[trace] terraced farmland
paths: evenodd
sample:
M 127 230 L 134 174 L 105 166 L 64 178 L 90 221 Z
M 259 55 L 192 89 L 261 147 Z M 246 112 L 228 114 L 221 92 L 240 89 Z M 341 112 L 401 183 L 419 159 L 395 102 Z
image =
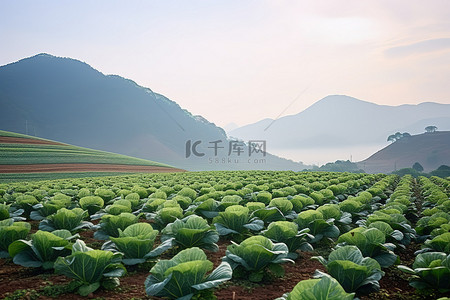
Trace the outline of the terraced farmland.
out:
M 309 299 L 384 299 L 436 299 L 448 295 L 450 270 L 450 218 L 449 211 L 450 180 L 435 177 L 414 179 L 408 176 L 313 172 L 237 171 L 233 172 L 193 172 L 162 174 L 149 174 L 9 183 L 0 184 L 0 291 L 2 297 L 36 299 L 59 297 L 66 299 L 100 298 L 109 299 L 129 298 L 140 299 Z
M 176 172 L 180 170 L 167 165 L 151 161 L 103 151 L 89 149 L 15 133 L 3 131 L 0 131 L 0 180 L 54 179 L 52 178 L 81 177 L 86 176 L 86 174 L 93 176 L 98 175 L 102 176 L 111 175 L 116 175 L 120 173 L 155 172 Z

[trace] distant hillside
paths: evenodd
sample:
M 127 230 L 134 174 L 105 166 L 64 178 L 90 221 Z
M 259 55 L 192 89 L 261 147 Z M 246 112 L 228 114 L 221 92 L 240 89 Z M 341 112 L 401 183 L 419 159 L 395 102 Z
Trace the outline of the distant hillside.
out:
M 160 172 L 178 172 L 182 170 L 163 164 L 147 160 L 135 158 L 123 155 L 79 147 L 44 139 L 40 139 L 25 135 L 4 131 L 0 131 L 0 174 L 45 173 L 105 172 L 113 173 Z
M 265 164 L 233 163 L 210 163 L 209 158 L 216 159 L 209 148 L 214 141 L 222 141 L 223 153 L 219 158 L 228 159 L 228 143 L 225 131 L 200 116 L 195 116 L 183 109 L 176 103 L 159 94 L 138 85 L 133 81 L 114 75 L 105 75 L 82 62 L 73 59 L 56 57 L 46 54 L 41 54 L 0 67 L 0 104 L 1 110 L 0 129 L 16 132 L 26 133 L 71 144 L 158 161 L 185 169 L 192 170 L 272 169 L 277 170 L 301 170 L 305 166 L 267 154 Z M 186 143 L 189 139 L 193 142 L 201 141 L 198 151 L 207 154 L 203 157 L 186 157 Z
M 427 133 L 412 136 L 407 138 L 403 138 L 393 143 L 364 160 L 357 165 L 368 173 L 387 173 L 404 168 L 411 168 L 415 162 L 419 162 L 423 167 L 425 172 L 429 172 L 436 169 L 442 165 L 450 165 L 450 131 Z
M 265 139 L 279 148 L 293 148 L 300 147 L 305 148 L 347 146 L 381 142 L 385 142 L 388 136 L 393 133 L 399 131 L 423 132 L 425 127 L 429 125 L 435 125 L 440 130 L 450 130 L 450 104 L 442 104 L 427 102 L 416 105 L 405 105 L 395 106 L 379 105 L 343 95 L 332 95 L 322 99 L 300 113 L 283 117 L 275 121 L 271 119 L 265 119 L 253 124 L 244 126 L 231 131 L 229 135 L 245 139 L 252 137 Z
M 388 136 L 398 131 L 416 134 L 423 132 L 425 127 L 429 125 L 435 125 L 440 130 L 450 130 L 450 104 L 441 104 L 429 102 L 413 105 L 388 106 L 371 103 L 347 96 L 341 95 L 334 95 L 323 98 L 300 113 L 279 118 L 275 121 L 271 119 L 264 119 L 256 123 L 238 128 L 229 132 L 230 136 L 246 139 L 251 137 L 255 139 L 263 139 L 275 149 L 275 153 L 289 153 L 290 157 L 310 163 L 318 161 L 333 161 L 337 159 L 347 160 L 351 154 L 356 155 L 364 150 L 367 155 L 378 149 L 385 144 Z M 337 152 L 340 156 L 336 157 Z

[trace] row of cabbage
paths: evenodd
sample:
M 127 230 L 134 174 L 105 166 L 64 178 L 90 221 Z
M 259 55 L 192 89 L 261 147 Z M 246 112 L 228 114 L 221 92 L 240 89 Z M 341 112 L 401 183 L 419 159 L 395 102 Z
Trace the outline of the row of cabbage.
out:
M 425 177 L 420 177 L 419 180 L 423 199 L 421 217 L 417 222 L 415 229 L 417 233 L 417 241 L 421 243 L 423 242 L 421 250 L 416 251 L 416 258 L 411 268 L 406 266 L 398 266 L 403 271 L 412 275 L 410 284 L 414 287 L 419 290 L 435 289 L 441 292 L 450 292 L 450 202 L 448 190 L 449 181 L 435 177 L 430 179 Z
M 316 212 L 327 211 L 332 207 L 336 213 L 327 221 L 331 226 L 332 222 L 336 228 L 333 235 L 327 237 L 332 238 L 336 245 L 326 260 L 323 256 L 312 257 L 325 266 L 327 272 L 316 271 L 314 275 L 315 279 L 306 280 L 299 282 L 292 292 L 285 295 L 281 299 L 309 299 L 320 297 L 322 291 L 328 291 L 327 299 L 353 299 L 356 294 L 367 294 L 379 289 L 378 281 L 384 275 L 380 267 L 388 267 L 396 261 L 398 257 L 391 251 L 395 248 L 394 244 L 386 243 L 386 239 L 401 234 L 382 221 L 368 223 L 367 219 L 370 214 L 379 210 L 382 202 L 386 200 L 396 182 L 397 176 L 391 175 L 384 178 L 377 182 L 370 188 L 337 204 L 327 204 L 316 209 Z M 353 228 L 355 224 L 360 224 L 360 227 Z
M 30 224 L 19 221 L 21 211 L 27 217 L 40 221 L 40 230 L 31 236 L 31 240 L 20 240 L 10 243 L 8 250 L 16 263 L 32 267 L 54 268 L 58 272 L 77 279 L 81 285 L 79 291 L 83 295 L 98 288 L 101 281 L 105 287 L 117 285 L 117 276 L 122 276 L 125 270 L 119 263 L 136 264 L 157 256 L 171 248 L 180 252 L 170 260 L 160 260 L 151 271 L 152 275 L 146 280 L 147 292 L 151 295 L 174 297 L 183 297 L 214 286 L 231 277 L 231 269 L 245 271 L 253 281 L 259 281 L 267 268 L 274 274 L 282 275 L 279 263 L 289 261 L 294 258 L 296 249 L 311 250 L 311 243 L 319 242 L 323 237 L 333 237 L 340 234 L 330 217 L 339 214 L 336 224 L 347 227 L 354 217 L 360 217 L 362 210 L 341 213 L 338 203 L 344 203 L 348 193 L 354 193 L 370 184 L 374 177 L 369 177 L 364 180 L 349 179 L 350 185 L 343 180 L 338 183 L 329 181 L 328 189 L 304 190 L 305 184 L 290 187 L 275 186 L 260 190 L 257 185 L 243 187 L 239 190 L 224 190 L 200 185 L 197 190 L 183 186 L 175 193 L 169 193 L 164 185 L 155 190 L 135 186 L 126 192 L 121 188 L 119 197 L 114 197 L 103 188 L 95 189 L 96 196 L 92 196 L 88 188 L 82 187 L 74 197 L 55 192 L 51 198 L 44 197 L 36 204 L 27 192 L 16 197 L 9 193 L 3 195 L 6 203 L 13 198 L 15 202 L 2 205 L 11 218 L 2 221 L 2 230 L 16 231 L 27 236 Z M 215 250 L 219 235 L 229 236 L 236 241 L 244 240 L 239 244 L 233 243 L 228 248 L 226 257 L 218 269 L 206 276 L 212 266 L 200 248 Z M 78 237 L 76 232 L 84 228 L 92 228 L 96 230 L 94 238 L 106 240 L 101 250 L 92 250 L 79 239 L 73 245 L 70 241 Z M 98 264 L 87 260 L 85 255 L 105 263 L 97 275 L 92 277 L 93 272 L 77 273 L 76 263 L 83 262 L 78 271 L 89 271 L 84 267 Z M 186 280 L 194 275 L 200 282 L 188 285 L 175 296 L 170 286 L 182 278 Z M 161 244 L 157 247 L 153 247 L 158 231 L 152 228 L 161 229 Z M 252 261 L 259 248 L 267 260 Z M 361 193 L 355 198 L 365 204 L 368 195 Z M 140 217 L 149 220 L 152 224 L 139 222 Z M 101 219 L 95 227 L 90 221 Z M 247 235 L 262 233 L 243 240 Z M 374 195 L 378 184 L 372 187 Z M 317 207 L 326 202 L 330 204 Z M 202 189 L 210 190 L 202 193 Z M 194 260 L 186 261 L 190 257 Z
M 449 281 L 450 271 L 448 216 L 444 214 L 449 203 L 448 196 L 428 179 L 424 177 L 420 179 L 424 197 L 422 218 L 418 221 L 415 230 L 411 225 L 417 221 L 420 213 L 415 205 L 416 199 L 413 193 L 413 178 L 408 175 L 401 178 L 395 190 L 387 201 L 381 206 L 376 196 L 371 199 L 368 194 L 365 204 L 372 206 L 372 214 L 366 215 L 367 210 L 362 214 L 353 214 L 353 221 L 360 226 L 340 235 L 335 248 L 330 254 L 327 260 L 322 257 L 314 257 L 326 267 L 328 274 L 316 270 L 315 278 L 328 278 L 326 282 L 315 280 L 300 282 L 290 295 L 285 295 L 283 299 L 298 299 L 301 294 L 307 292 L 311 295 L 318 293 L 327 285 L 330 292 L 329 297 L 344 298 L 353 298 L 352 292 L 359 294 L 365 294 L 379 290 L 379 281 L 384 273 L 382 269 L 399 263 L 398 256 L 393 252 L 397 248 L 404 248 L 413 241 L 419 242 L 426 240 L 421 250 L 416 252 L 417 256 L 412 269 L 406 266 L 400 265 L 399 269 L 413 275 L 409 284 L 418 289 L 433 289 L 443 293 L 450 291 Z M 387 187 L 393 183 L 395 176 L 383 178 L 378 184 Z M 445 187 L 447 183 L 439 181 Z M 357 196 L 363 196 L 364 192 Z M 339 288 L 339 283 L 343 289 Z M 338 281 L 333 283 L 334 279 Z
M 400 196 L 398 200 L 394 206 L 394 202 L 390 202 L 387 204 L 391 203 L 391 204 L 387 206 L 391 206 L 390 209 L 398 209 L 399 204 L 401 204 L 400 209 L 401 211 L 407 210 L 405 209 L 409 207 L 401 207 L 404 206 L 408 206 L 404 202 L 404 201 L 400 201 L 401 197 Z M 400 189 L 399 187 L 403 185 L 401 183 L 398 188 L 394 194 L 397 194 L 395 193 L 399 194 Z M 397 236 L 397 239 L 400 235 L 397 233 L 391 235 L 394 237 Z M 390 198 L 393 199 L 394 197 L 394 195 Z M 404 235 L 407 236 L 408 238 L 408 235 Z M 407 193 L 409 192 L 407 191 L 406 191 Z M 272 227 L 275 228 L 275 227 L 276 226 Z M 348 199 L 351 200 L 353 199 Z M 405 228 L 408 229 L 410 228 Z M 386 210 L 385 212 L 387 212 Z M 406 178 L 405 179 L 406 181 Z M 396 206 L 398 207 L 395 207 Z

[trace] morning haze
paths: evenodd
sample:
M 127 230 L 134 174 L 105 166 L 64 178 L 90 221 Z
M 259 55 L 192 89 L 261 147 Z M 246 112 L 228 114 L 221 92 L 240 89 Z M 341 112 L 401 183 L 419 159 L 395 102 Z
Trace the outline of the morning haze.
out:
M 0 66 L 42 52 L 59 56 L 76 58 L 86 62 L 106 74 L 117 74 L 160 92 L 195 114 L 201 115 L 221 126 L 233 122 L 241 126 L 267 118 L 274 118 L 305 88 L 310 87 L 290 108 L 284 115 L 296 114 L 328 95 L 342 94 L 383 105 L 415 104 L 428 101 L 450 103 L 446 79 L 450 77 L 450 46 L 448 42 L 450 25 L 448 18 L 450 9 L 448 1 L 433 1 L 430 5 L 419 1 L 325 1 L 316 2 L 304 1 L 134 1 L 130 2 L 90 1 L 65 2 L 43 1 L 1 1 L 0 6 L 0 21 L 2 45 L 0 52 Z

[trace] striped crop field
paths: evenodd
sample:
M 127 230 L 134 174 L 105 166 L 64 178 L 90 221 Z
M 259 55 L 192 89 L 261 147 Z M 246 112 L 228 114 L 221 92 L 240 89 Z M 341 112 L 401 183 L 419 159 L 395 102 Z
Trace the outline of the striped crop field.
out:
M 62 178 L 61 173 L 67 174 L 67 177 L 73 177 L 78 173 L 92 173 L 93 177 L 97 172 L 105 175 L 123 173 L 150 172 L 175 172 L 180 170 L 164 164 L 148 160 L 136 158 L 124 155 L 80 147 L 25 135 L 4 131 L 0 131 L 0 181 L 4 180 L 51 179 Z M 36 173 L 47 174 L 41 177 L 37 176 Z M 53 178 L 50 174 L 56 174 Z M 24 174 L 35 174 L 34 176 Z

